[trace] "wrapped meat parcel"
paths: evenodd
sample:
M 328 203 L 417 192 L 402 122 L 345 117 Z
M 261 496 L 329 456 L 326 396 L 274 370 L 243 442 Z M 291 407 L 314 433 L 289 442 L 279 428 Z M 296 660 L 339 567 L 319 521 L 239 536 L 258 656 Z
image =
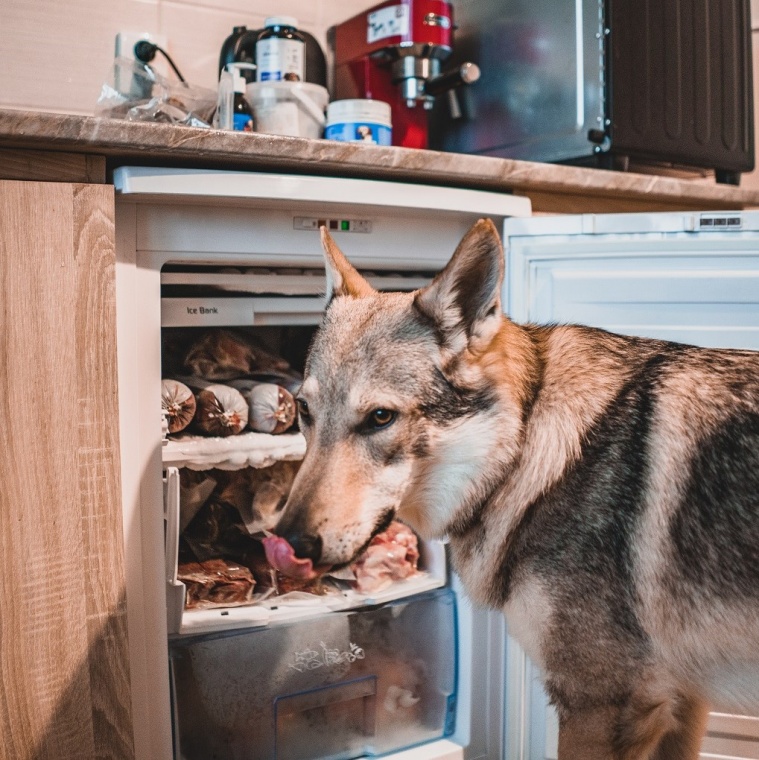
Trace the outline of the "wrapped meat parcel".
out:
M 168 432 L 171 434 L 180 432 L 188 426 L 194 417 L 196 409 L 196 401 L 194 395 L 188 386 L 181 382 L 171 379 L 162 379 L 162 395 L 161 399 L 162 409 L 166 416 L 168 423 Z
M 255 582 L 249 569 L 239 564 L 218 558 L 200 562 L 179 564 L 177 576 L 186 586 L 185 608 L 189 609 L 220 606 L 235 606 L 251 603 Z
M 296 407 L 293 395 L 286 388 L 274 383 L 260 383 L 250 380 L 239 380 L 229 382 L 244 395 L 249 406 L 249 425 L 254 431 L 272 434 L 278 434 L 288 431 L 293 425 L 296 418 Z
M 217 384 L 213 384 L 199 391 L 196 397 L 197 409 L 195 417 L 195 427 L 207 435 L 224 437 L 240 433 L 247 425 L 249 414 L 248 405 L 240 392 L 229 386 Z
M 214 329 L 203 334 L 190 348 L 185 357 L 184 364 L 186 369 L 195 375 L 215 381 L 224 381 L 245 376 L 257 371 L 287 371 L 290 367 L 287 361 L 261 347 L 250 337 L 241 333 L 219 329 Z

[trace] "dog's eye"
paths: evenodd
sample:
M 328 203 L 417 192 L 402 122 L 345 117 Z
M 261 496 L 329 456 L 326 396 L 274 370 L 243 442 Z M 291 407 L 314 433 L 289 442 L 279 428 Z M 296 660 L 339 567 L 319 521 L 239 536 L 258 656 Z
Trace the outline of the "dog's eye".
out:
M 388 426 L 393 422 L 396 417 L 396 412 L 389 410 L 380 408 L 372 411 L 369 416 L 368 421 L 369 427 L 372 429 L 380 429 Z
M 297 398 L 296 401 L 298 408 L 299 413 L 301 418 L 305 420 L 310 419 L 310 412 L 308 403 L 302 398 Z

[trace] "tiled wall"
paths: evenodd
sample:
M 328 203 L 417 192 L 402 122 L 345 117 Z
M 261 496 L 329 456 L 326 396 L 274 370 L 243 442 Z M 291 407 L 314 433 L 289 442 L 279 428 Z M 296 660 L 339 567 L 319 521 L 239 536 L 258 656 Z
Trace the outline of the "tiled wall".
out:
M 161 35 L 167 40 L 168 50 L 188 81 L 208 87 L 215 87 L 219 51 L 224 40 L 237 24 L 260 29 L 266 16 L 278 14 L 297 16 L 300 26 L 313 34 L 324 44 L 326 30 L 332 25 L 372 5 L 372 0 L 0 0 L 0 106 L 71 113 L 92 113 L 113 57 L 115 35 L 119 31 L 147 32 Z
M 374 4 L 374 0 L 0 0 L 0 106 L 71 113 L 92 113 L 113 57 L 115 35 L 119 31 L 146 32 L 161 35 L 166 39 L 169 51 L 189 82 L 214 88 L 220 47 L 234 26 L 243 24 L 251 28 L 260 28 L 266 15 L 284 14 L 297 16 L 301 27 L 311 32 L 325 45 L 325 32 L 331 26 Z M 755 107 L 759 126 L 759 0 L 751 0 L 753 18 Z M 759 171 L 744 176 L 743 187 L 759 188 Z

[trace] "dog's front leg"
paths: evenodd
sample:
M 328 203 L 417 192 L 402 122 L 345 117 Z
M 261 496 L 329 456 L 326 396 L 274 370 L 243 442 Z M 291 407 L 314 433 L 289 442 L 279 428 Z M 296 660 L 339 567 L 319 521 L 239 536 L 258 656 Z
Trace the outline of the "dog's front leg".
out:
M 680 695 L 654 696 L 645 688 L 630 696 L 624 705 L 575 710 L 560 709 L 559 760 L 697 760 L 708 709 L 700 700 L 686 698 Z
M 674 716 L 677 722 L 677 728 L 664 736 L 653 756 L 653 760 L 698 760 L 709 711 L 708 705 L 697 698 L 687 698 L 683 697 L 677 700 L 674 710 Z
M 576 711 L 560 710 L 558 754 L 559 760 L 615 760 L 614 747 L 614 739 L 619 720 L 620 709 L 612 707 Z

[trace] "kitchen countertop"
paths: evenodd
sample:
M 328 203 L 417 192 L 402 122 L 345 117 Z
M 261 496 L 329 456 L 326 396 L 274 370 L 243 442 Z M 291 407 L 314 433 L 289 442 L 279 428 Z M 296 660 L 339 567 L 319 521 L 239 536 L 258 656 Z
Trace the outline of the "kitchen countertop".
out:
M 425 150 L 373 146 L 260 134 L 251 134 L 81 116 L 0 108 L 0 148 L 104 155 L 110 166 L 121 164 L 162 165 L 291 172 L 382 179 L 500 191 L 530 196 L 535 210 L 549 212 L 608 211 L 742 208 L 759 207 L 759 191 L 671 177 L 619 172 Z

